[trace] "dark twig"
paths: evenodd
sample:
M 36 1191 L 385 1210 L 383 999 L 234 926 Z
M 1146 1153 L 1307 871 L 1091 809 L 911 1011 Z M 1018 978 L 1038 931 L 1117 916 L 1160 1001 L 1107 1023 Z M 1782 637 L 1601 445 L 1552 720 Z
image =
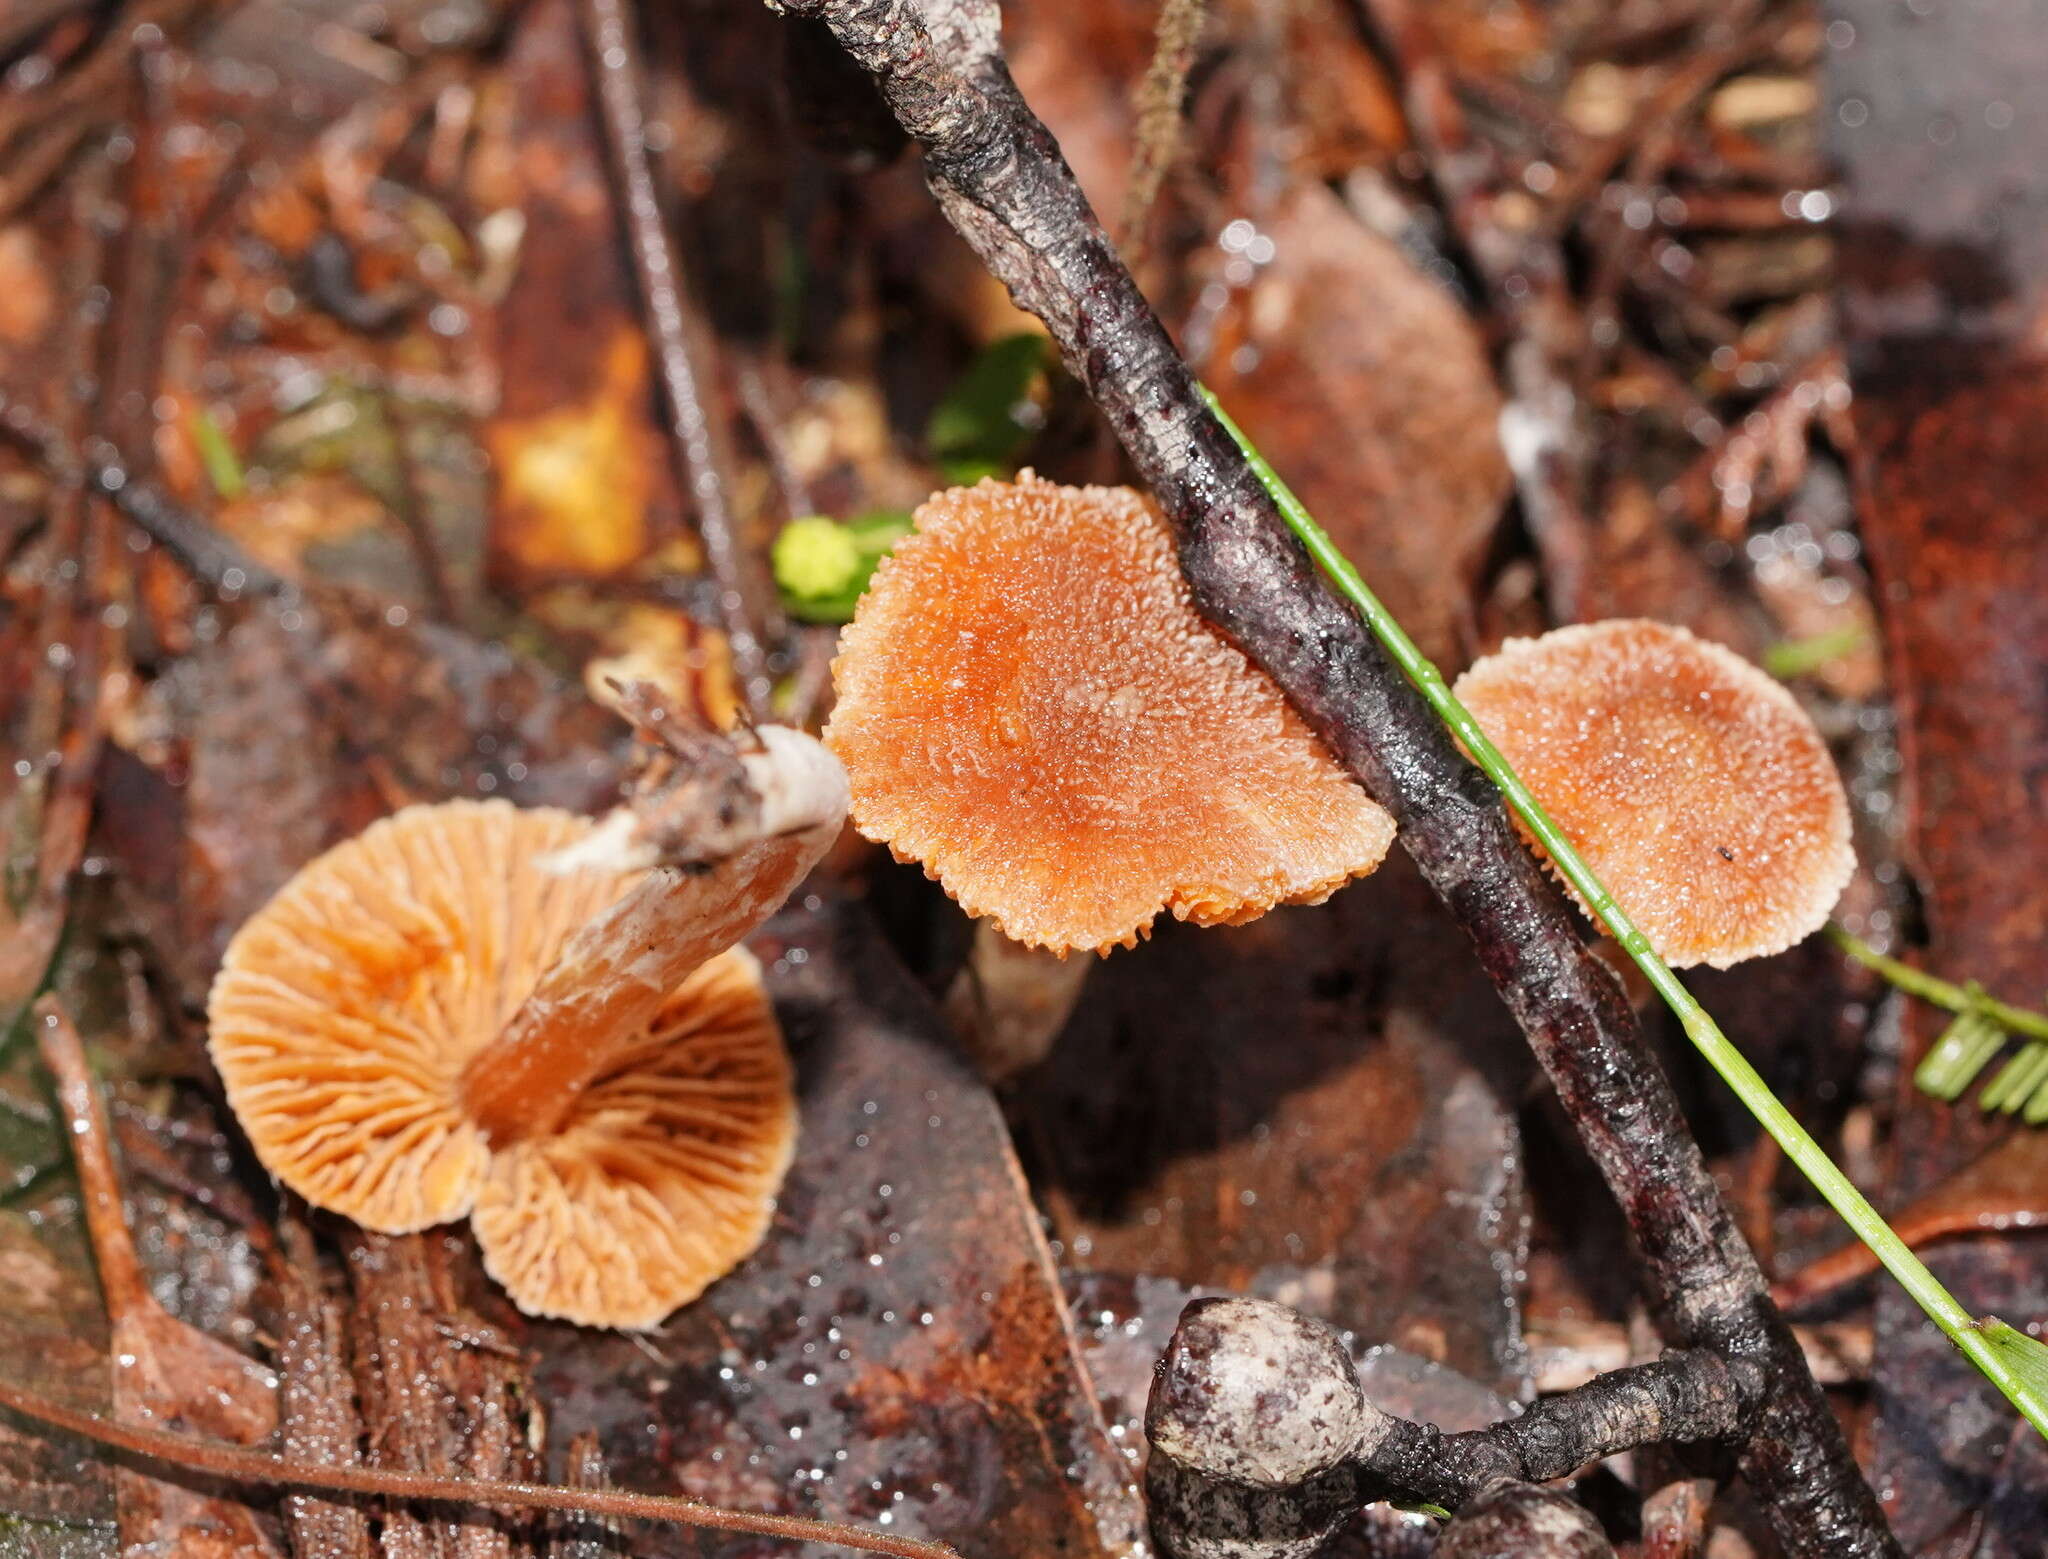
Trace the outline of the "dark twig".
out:
M 793 0 L 790 9 L 821 18 L 878 82 L 897 119 L 925 146 L 928 177 L 944 212 L 1021 304 L 1046 321 L 1069 369 L 1097 401 L 1173 527 L 1197 606 L 1271 674 L 1344 763 L 1397 818 L 1403 843 L 1478 947 L 1483 965 L 1526 1034 L 1625 1214 L 1666 1333 L 1681 1346 L 1714 1351 L 1767 1379 L 1741 1465 L 1791 1555 L 1842 1558 L 1900 1553 L 1719 1192 L 1614 977 L 1586 949 L 1569 908 L 1516 838 L 1501 801 L 1356 618 L 1327 592 L 1228 435 L 1207 411 L 1190 372 L 1123 267 L 1046 129 L 1019 98 L 1000 57 L 994 5 L 963 0 Z
M 831 1545 L 903 1559 L 957 1559 L 951 1547 L 809 1518 L 730 1510 L 679 1496 L 475 1478 L 449 1477 L 349 1464 L 314 1464 L 189 1435 L 121 1423 L 53 1401 L 0 1380 L 0 1409 L 149 1461 L 248 1485 L 382 1496 L 394 1500 L 522 1510 L 544 1510 L 638 1519 L 758 1535 L 785 1541 Z
M 1374 1499 L 1426 1502 L 1454 1511 L 1491 1505 L 1506 1487 L 1551 1482 L 1604 1457 L 1650 1445 L 1729 1442 L 1765 1389 L 1760 1368 L 1702 1351 L 1671 1353 L 1652 1363 L 1617 1370 L 1482 1429 L 1452 1434 L 1389 1414 L 1366 1398 L 1344 1343 L 1330 1325 L 1268 1301 L 1203 1299 L 1186 1307 L 1154 1380 L 1145 1423 L 1153 1454 L 1147 1469 L 1154 1529 L 1170 1553 L 1200 1559 L 1227 1542 L 1241 1545 L 1239 1559 L 1288 1559 L 1317 1533 Z
M 1587 515 L 1592 442 L 1581 404 L 1563 365 L 1575 359 L 1586 328 L 1568 292 L 1562 249 L 1550 235 L 1513 230 L 1493 215 L 1500 169 L 1471 134 L 1448 67 L 1415 0 L 1363 0 L 1363 7 L 1399 77 L 1404 116 L 1466 257 L 1481 283 L 1502 340 L 1500 374 L 1510 402 L 1503 418 L 1503 442 L 1517 485 L 1523 519 L 1539 554 L 1553 618 L 1567 622 L 1580 619 L 1591 555 L 1591 527 Z
M 758 564 L 743 548 L 731 502 L 733 461 L 729 431 L 721 414 L 709 332 L 663 218 L 646 141 L 641 52 L 626 0 L 584 0 L 582 16 L 636 277 L 647 315 L 652 349 L 669 415 L 669 431 L 719 594 L 722 617 L 737 680 L 750 713 L 758 720 L 767 718 L 770 689 L 767 636 L 778 628 Z
M 1132 269 L 1141 270 L 1150 212 L 1179 147 L 1187 84 L 1206 17 L 1207 0 L 1163 0 L 1156 28 L 1154 54 L 1136 94 L 1136 152 L 1119 224 L 1121 246 Z
M 1752 1367 L 1738 1371 L 1718 1354 L 1681 1350 L 1651 1362 L 1599 1376 L 1569 1393 L 1541 1399 L 1524 1414 L 1481 1430 L 1444 1436 L 1428 1426 L 1404 1424 L 1401 1437 L 1418 1466 L 1439 1447 L 1446 1474 L 1433 1493 L 1462 1503 L 1503 1478 L 1539 1483 L 1565 1477 L 1581 1466 L 1646 1444 L 1727 1441 L 1741 1432 L 1743 1412 L 1762 1394 L 1761 1375 Z M 1367 1467 L 1396 1487 L 1405 1486 L 1397 1473 L 1405 1464 L 1391 1443 Z
M 106 496 L 135 527 L 160 545 L 192 576 L 216 591 L 228 594 L 283 594 L 293 589 L 289 582 L 256 562 L 236 544 L 181 507 L 153 483 L 134 479 L 117 450 L 105 440 L 94 438 L 77 448 L 25 401 L 14 400 L 0 388 L 0 436 L 26 450 L 58 484 L 85 483 Z

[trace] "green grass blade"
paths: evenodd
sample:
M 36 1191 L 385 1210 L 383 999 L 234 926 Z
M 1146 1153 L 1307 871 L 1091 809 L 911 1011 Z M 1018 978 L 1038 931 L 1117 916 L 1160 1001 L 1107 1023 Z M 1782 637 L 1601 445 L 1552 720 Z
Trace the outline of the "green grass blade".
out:
M 190 428 L 197 452 L 210 483 L 219 497 L 231 500 L 241 496 L 247 488 L 245 472 L 231 440 L 210 411 L 202 408 L 191 415 Z
M 1884 977 L 1891 984 L 1909 994 L 1953 1012 L 1979 1011 L 2008 1031 L 2034 1039 L 2048 1040 L 2048 1014 L 1998 1001 L 1973 983 L 1967 986 L 1954 984 L 1880 953 L 1838 925 L 1830 924 L 1824 933 L 1851 958 Z
M 2033 1042 L 2023 1047 L 2001 1070 L 1980 1096 L 1979 1105 L 1986 1112 L 1997 1110 L 2013 1115 L 2021 1109 L 2043 1081 L 2048 1079 L 2048 1044 Z
M 1982 1012 L 1973 1010 L 1960 1013 L 1945 1028 L 1915 1070 L 1914 1082 L 1922 1091 L 1938 1099 L 1952 1102 L 1961 1095 L 2006 1041 L 2006 1032 Z
M 1986 1317 L 1977 1326 L 1991 1348 L 2007 1365 L 2013 1374 L 2031 1391 L 2039 1395 L 2048 1396 L 2048 1345 L 1994 1317 Z

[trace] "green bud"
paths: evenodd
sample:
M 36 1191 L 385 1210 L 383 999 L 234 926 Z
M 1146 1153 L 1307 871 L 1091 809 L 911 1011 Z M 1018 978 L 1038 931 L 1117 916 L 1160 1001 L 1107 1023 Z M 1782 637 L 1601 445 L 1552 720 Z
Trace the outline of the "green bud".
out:
M 817 600 L 842 594 L 865 572 L 862 550 L 849 528 L 825 516 L 811 516 L 792 521 L 777 537 L 772 550 L 773 573 L 780 589 L 799 599 Z

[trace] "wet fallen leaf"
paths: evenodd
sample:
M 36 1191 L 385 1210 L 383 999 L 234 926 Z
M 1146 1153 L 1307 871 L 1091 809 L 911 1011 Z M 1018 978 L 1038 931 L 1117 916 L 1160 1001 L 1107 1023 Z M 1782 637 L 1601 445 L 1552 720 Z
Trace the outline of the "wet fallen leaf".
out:
M 2048 196 L 2039 138 L 1986 124 L 1982 102 L 2023 102 L 2047 52 L 2041 34 L 2006 13 L 1975 26 L 1947 13 L 1921 20 L 1861 0 L 1845 9 L 1854 47 L 1830 51 L 1831 149 L 1846 173 L 1851 218 L 1841 256 L 1855 427 L 1869 459 L 1861 513 L 1901 715 L 1907 857 L 1923 894 L 1929 967 L 1997 989 L 2038 992 L 2048 981 L 2048 935 L 2038 877 L 2048 857 L 2048 814 L 2040 804 L 2041 754 L 2048 746 L 2040 667 L 2048 661 L 2048 459 L 2035 432 L 2048 414 L 2048 378 L 2034 362 L 2030 332 L 2048 294 L 2048 249 L 2038 223 L 2014 218 Z M 1904 1295 L 1887 1286 L 1878 1299 L 1876 1474 L 1891 1494 L 1888 1512 L 1909 1549 L 2011 1559 L 2039 1549 L 2039 1512 L 2048 1501 L 2048 1442 L 2019 1429 L 2006 1404 L 1924 1321 Z M 2048 1249 L 2038 1237 L 1988 1235 L 1930 1250 L 1928 1263 L 1973 1314 L 2038 1319 L 2048 1284 Z M 1921 1195 L 1977 1152 L 1998 1127 L 1902 1087 L 1894 1146 L 1893 1200 Z M 1940 1014 L 1909 1013 L 1907 1062 L 1926 1048 Z
M 110 1399 L 106 1322 L 89 1274 L 50 1252 L 47 1233 L 18 1212 L 0 1209 L 0 1355 L 10 1380 L 75 1407 L 104 1412 Z M 109 1469 L 88 1448 L 9 1423 L 0 1423 L 0 1507 L 26 1521 L 62 1523 L 88 1529 L 114 1520 L 113 1480 Z
M 1887 1218 L 1903 1240 L 1917 1248 L 1939 1239 L 1981 1233 L 2048 1228 L 2048 1132 L 2021 1129 L 1923 1194 L 1892 1210 Z M 1867 1247 L 1855 1241 L 1805 1266 L 1776 1285 L 1779 1304 L 1789 1307 L 1805 1303 L 1878 1270 L 1878 1263 Z
M 494 320 L 503 401 L 482 434 L 494 462 L 498 493 L 491 533 L 494 570 L 514 578 L 612 574 L 638 561 L 660 529 L 673 524 L 678 505 L 668 453 L 656 423 L 646 342 L 610 196 L 574 7 L 563 0 L 546 0 L 524 12 L 508 47 L 502 74 L 503 109 L 490 119 L 492 143 L 476 162 L 477 195 L 488 207 L 518 209 L 525 219 L 517 272 Z
M 1466 620 L 1476 576 L 1499 521 L 1511 481 L 1496 431 L 1502 405 L 1479 336 L 1462 307 L 1393 245 L 1354 219 L 1328 191 L 1312 185 L 1293 191 L 1246 243 L 1251 277 L 1220 317 L 1204 378 L 1344 551 L 1367 571 L 1376 591 L 1429 655 L 1453 663 L 1469 648 Z
M 928 1004 L 854 909 L 808 900 L 755 938 L 795 1059 L 803 1114 L 797 1153 L 772 1230 L 757 1254 L 642 1342 L 543 1325 L 530 1331 L 557 1431 L 597 1430 L 617 1482 L 637 1487 L 684 1486 L 708 1499 L 877 1523 L 907 1534 L 943 1538 L 984 1559 L 1127 1555 L 1144 1534 L 1144 1514 L 1082 1373 L 1054 1269 L 993 1102 L 950 1049 Z
M 614 573 L 637 561 L 647 546 L 648 470 L 661 459 L 660 443 L 644 420 L 650 390 L 645 343 L 635 328 L 622 327 L 605 353 L 598 387 L 589 400 L 522 419 L 500 419 L 486 433 L 499 478 L 498 543 L 517 568 L 539 575 Z
M 1379 873 L 1314 910 L 1282 909 L 1249 926 L 1214 931 L 1167 924 L 1146 944 L 1094 968 L 1073 1016 L 1046 1064 L 1020 1081 L 1012 1112 L 1068 1261 L 1079 1268 L 1170 1277 L 1185 1284 L 1266 1294 L 1322 1315 L 1341 1316 L 1366 1344 L 1389 1343 L 1441 1362 L 1513 1398 L 1523 1389 L 1519 1278 L 1527 1237 L 1527 1207 L 1513 1107 L 1528 1065 L 1491 994 L 1409 863 L 1393 857 Z M 1252 1042 L 1259 1034 L 1288 1036 L 1284 1045 Z

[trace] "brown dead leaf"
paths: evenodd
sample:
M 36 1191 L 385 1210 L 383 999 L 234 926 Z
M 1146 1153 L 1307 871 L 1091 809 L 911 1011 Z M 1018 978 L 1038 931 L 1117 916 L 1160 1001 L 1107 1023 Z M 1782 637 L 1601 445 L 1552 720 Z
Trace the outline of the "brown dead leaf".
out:
M 1457 303 L 1388 241 L 1359 223 L 1321 186 L 1294 190 L 1260 226 L 1272 254 L 1223 312 L 1205 377 L 1226 406 L 1427 652 L 1440 661 L 1458 660 L 1475 579 L 1494 532 L 1511 482 L 1496 432 L 1502 405 L 1478 333 Z
M 521 419 L 494 421 L 484 433 L 498 473 L 499 501 L 494 530 L 497 546 L 515 567 L 528 574 L 594 576 L 615 573 L 635 563 L 648 548 L 651 474 L 667 457 L 648 421 L 650 385 L 646 344 L 636 327 L 621 323 L 603 353 L 597 388 L 588 399 Z
M 2016 1129 L 2006 1139 L 1979 1158 L 1889 1214 L 1889 1222 L 1907 1244 L 1917 1248 L 1939 1238 L 2048 1227 L 2048 1131 Z M 1879 1263 L 1867 1246 L 1855 1240 L 1808 1265 L 1777 1286 L 1780 1305 L 1796 1306 L 1876 1271 Z
M 657 533 L 674 530 L 679 501 L 668 451 L 659 433 L 636 294 L 612 204 L 576 8 L 565 0 L 541 0 L 520 13 L 498 75 L 484 96 L 470 181 L 473 197 L 483 209 L 516 209 L 524 220 L 516 273 L 491 322 L 503 398 L 482 438 L 497 468 L 498 502 L 491 529 L 492 571 L 518 585 L 564 575 L 611 575 L 640 560 Z
M 1411 864 L 1399 857 L 1319 908 L 1283 908 L 1248 926 L 1210 930 L 1167 924 L 1148 943 L 1093 968 L 1074 1015 L 1045 1064 L 1019 1082 L 1012 1111 L 1043 1199 L 1074 1266 L 1171 1278 L 1192 1286 L 1263 1294 L 1342 1321 L 1365 1341 L 1405 1347 L 1514 1397 L 1522 1385 L 1518 1270 L 1525 1264 L 1528 1206 L 1514 1106 L 1529 1063 L 1500 1007 Z
M 76 1408 L 105 1412 L 109 1398 L 106 1329 L 89 1275 L 59 1259 L 46 1246 L 47 1235 L 20 1213 L 0 1210 L 0 1358 L 9 1381 Z M 10 1421 L 0 1424 L 0 1493 L 7 1511 L 23 1519 L 83 1523 L 112 1521 L 114 1506 L 111 1476 L 105 1464 L 78 1442 L 57 1439 Z

